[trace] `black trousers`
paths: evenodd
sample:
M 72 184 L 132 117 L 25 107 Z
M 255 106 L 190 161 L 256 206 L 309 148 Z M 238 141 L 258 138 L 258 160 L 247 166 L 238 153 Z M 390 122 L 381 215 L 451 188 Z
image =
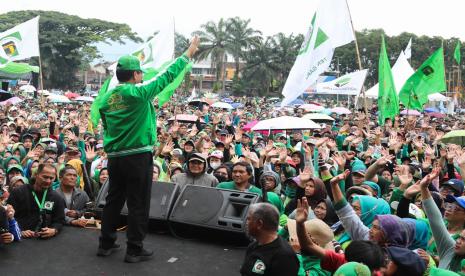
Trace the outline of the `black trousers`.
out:
M 153 157 L 151 152 L 137 154 L 120 157 L 109 158 L 108 162 L 109 180 L 109 189 L 103 213 L 100 242 L 100 247 L 107 249 L 111 248 L 117 239 L 116 229 L 119 222 L 121 209 L 126 201 L 128 209 L 127 250 L 128 253 L 136 253 L 143 248 L 143 241 L 147 232 L 151 193 L 153 166 Z

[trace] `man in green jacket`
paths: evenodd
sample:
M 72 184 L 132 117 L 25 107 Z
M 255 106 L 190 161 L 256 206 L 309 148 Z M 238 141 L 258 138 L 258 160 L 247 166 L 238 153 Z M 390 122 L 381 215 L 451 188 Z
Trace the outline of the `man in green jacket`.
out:
M 152 102 L 156 96 L 180 74 L 196 51 L 199 44 L 199 37 L 194 37 L 187 51 L 153 79 L 142 85 L 143 71 L 140 66 L 140 61 L 134 56 L 129 55 L 121 57 L 118 61 L 116 73 L 119 83 L 113 90 L 108 91 L 99 108 L 104 130 L 104 149 L 108 156 L 109 190 L 103 212 L 101 235 L 97 256 L 109 256 L 118 246 L 115 242 L 117 237 L 116 230 L 121 210 L 126 200 L 129 212 L 128 219 L 126 262 L 134 263 L 150 259 L 154 252 L 143 248 L 143 242 L 147 229 L 151 195 L 153 167 L 153 158 L 152 151 L 156 138 L 156 114 Z

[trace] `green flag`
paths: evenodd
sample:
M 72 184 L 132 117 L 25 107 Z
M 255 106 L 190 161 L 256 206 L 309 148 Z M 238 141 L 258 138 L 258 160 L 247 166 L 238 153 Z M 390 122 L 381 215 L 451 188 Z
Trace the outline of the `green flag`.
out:
M 385 45 L 384 36 L 382 36 L 382 42 L 380 52 L 379 64 L 378 75 L 379 86 L 378 95 L 378 106 L 379 112 L 378 117 L 380 125 L 384 125 L 386 119 L 389 118 L 393 119 L 399 112 L 399 105 L 396 91 L 393 79 L 391 68 L 387 54 Z
M 454 53 L 454 57 L 458 64 L 460 65 L 461 57 L 460 49 L 461 45 L 460 41 L 461 40 L 457 41 L 457 45 L 456 45 Z
M 405 83 L 400 91 L 399 96 L 400 101 L 409 109 L 423 110 L 423 105 L 428 102 L 428 95 L 446 90 L 444 62 L 443 48 L 441 47 L 433 53 Z

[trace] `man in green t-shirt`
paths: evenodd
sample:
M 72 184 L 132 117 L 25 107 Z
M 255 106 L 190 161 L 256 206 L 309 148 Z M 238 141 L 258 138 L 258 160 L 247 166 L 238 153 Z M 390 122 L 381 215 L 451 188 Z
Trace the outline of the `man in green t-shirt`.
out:
M 118 247 L 115 243 L 117 237 L 116 232 L 121 210 L 126 200 L 129 213 L 128 215 L 127 246 L 125 261 L 132 263 L 148 260 L 152 257 L 153 251 L 144 249 L 143 244 L 147 228 L 150 205 L 153 168 L 153 157 L 152 153 L 156 138 L 156 113 L 152 103 L 156 95 L 163 91 L 185 68 L 196 51 L 199 44 L 199 37 L 194 37 L 187 51 L 153 79 L 141 84 L 143 77 L 143 72 L 138 58 L 131 55 L 122 56 L 118 61 L 116 74 L 119 84 L 113 89 L 107 92 L 98 107 L 104 129 L 104 149 L 108 156 L 109 190 L 103 212 L 101 235 L 97 256 L 108 256 Z
M 219 183 L 216 188 L 233 190 L 238 191 L 254 193 L 263 197 L 262 190 L 255 186 L 249 183 L 249 179 L 253 176 L 252 174 L 253 170 L 252 166 L 246 162 L 238 162 L 233 165 L 232 170 L 232 175 L 233 181 Z M 276 207 L 281 215 L 284 211 L 283 205 L 279 197 L 276 193 L 272 192 L 267 192 L 267 201 Z

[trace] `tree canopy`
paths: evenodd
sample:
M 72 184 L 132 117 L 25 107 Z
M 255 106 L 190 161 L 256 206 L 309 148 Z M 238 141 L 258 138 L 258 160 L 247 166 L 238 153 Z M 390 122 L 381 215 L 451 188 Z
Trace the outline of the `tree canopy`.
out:
M 110 41 L 122 43 L 127 39 L 137 42 L 143 41 L 131 29 L 127 24 L 121 24 L 95 19 L 85 19 L 75 16 L 53 11 L 17 11 L 0 14 L 0 32 L 9 29 L 40 14 L 39 27 L 39 40 L 44 82 L 45 88 L 69 88 L 75 86 L 75 72 L 79 69 L 88 66 L 89 62 L 100 57 L 100 55 L 95 43 L 102 42 L 109 43 Z M 38 59 L 33 58 L 31 63 L 38 64 Z
M 250 27 L 250 19 L 235 17 L 208 22 L 192 33 L 201 36 L 201 45 L 196 60 L 210 57 L 213 66 L 216 70 L 216 82 L 214 86 L 215 90 L 224 90 L 224 62 L 234 62 L 235 72 L 232 87 L 233 91 L 238 94 L 263 95 L 270 93 L 280 93 L 295 60 L 303 40 L 303 34 L 292 34 L 288 35 L 281 33 L 264 37 L 260 31 Z M 67 88 L 76 87 L 75 72 L 88 66 L 91 61 L 101 57 L 95 43 L 102 42 L 106 43 L 117 42 L 124 44 L 125 41 L 143 42 L 127 24 L 119 24 L 96 19 L 84 19 L 80 17 L 52 11 L 16 11 L 0 15 L 0 30 L 1 32 L 40 14 L 39 37 L 45 86 L 49 88 Z M 418 68 L 438 47 L 444 46 L 446 70 L 451 71 L 452 66 L 456 64 L 453 58 L 454 48 L 457 42 L 457 38 L 446 39 L 439 37 L 418 36 L 407 32 L 394 36 L 387 36 L 382 29 L 365 29 L 356 33 L 361 57 L 362 67 L 369 70 L 365 84 L 368 88 L 377 82 L 379 50 L 381 41 L 381 34 L 385 36 L 389 58 L 392 67 L 400 52 L 406 47 L 409 39 L 413 39 L 411 64 L 413 68 Z M 354 42 L 335 49 L 335 51 L 330 70 L 339 70 L 342 75 L 359 69 Z M 189 44 L 189 39 L 176 32 L 175 39 L 175 52 L 177 56 L 184 52 Z M 233 60 L 225 60 L 227 54 L 233 57 Z M 31 63 L 37 65 L 37 59 L 33 58 Z

